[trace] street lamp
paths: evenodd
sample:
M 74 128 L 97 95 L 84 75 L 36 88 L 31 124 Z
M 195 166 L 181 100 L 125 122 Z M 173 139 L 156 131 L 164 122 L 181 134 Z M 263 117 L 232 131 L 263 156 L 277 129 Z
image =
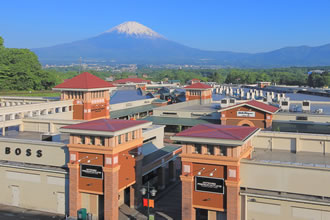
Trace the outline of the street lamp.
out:
M 150 215 L 149 204 L 150 195 L 154 197 L 156 195 L 157 191 L 154 187 L 150 187 L 150 184 L 148 180 L 147 185 L 148 186 L 142 186 L 142 189 L 141 187 L 140 191 L 143 196 L 147 194 L 148 198 L 147 196 L 148 200 L 148 208 L 147 210 L 148 220 L 150 219 Z

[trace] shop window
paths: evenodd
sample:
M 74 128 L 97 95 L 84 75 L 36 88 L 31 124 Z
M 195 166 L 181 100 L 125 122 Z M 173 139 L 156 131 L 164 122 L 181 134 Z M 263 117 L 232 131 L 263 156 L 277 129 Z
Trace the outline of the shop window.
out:
M 195 144 L 195 153 L 200 154 L 201 154 L 202 150 L 202 146 L 199 144 Z

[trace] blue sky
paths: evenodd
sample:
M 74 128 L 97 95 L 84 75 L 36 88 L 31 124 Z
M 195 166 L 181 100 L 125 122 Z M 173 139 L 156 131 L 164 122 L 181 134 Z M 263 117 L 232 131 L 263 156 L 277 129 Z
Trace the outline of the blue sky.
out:
M 83 39 L 97 35 L 125 21 L 136 21 L 145 25 L 171 40 L 196 48 L 211 50 L 221 50 L 245 52 L 262 52 L 289 46 L 309 45 L 314 46 L 330 43 L 330 0 L 324 0 L 198 0 L 106 0 L 102 1 L 94 0 L 8 0 L 0 2 L 0 36 L 5 37 L 5 47 L 32 48 L 50 46 L 71 41 Z

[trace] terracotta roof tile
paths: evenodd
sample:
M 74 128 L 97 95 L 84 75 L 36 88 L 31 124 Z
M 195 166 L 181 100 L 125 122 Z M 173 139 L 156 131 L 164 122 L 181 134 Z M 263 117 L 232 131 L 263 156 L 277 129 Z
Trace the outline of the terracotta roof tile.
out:
M 142 124 L 147 123 L 149 123 L 149 121 L 141 120 L 130 120 L 110 119 L 100 119 L 98 120 L 90 121 L 72 125 L 66 126 L 62 128 L 66 129 L 70 129 L 87 130 L 103 131 L 110 132 L 114 132 L 128 128 Z
M 212 88 L 212 87 L 206 84 L 202 83 L 194 83 L 194 84 L 184 87 L 186 89 L 208 89 Z
M 252 101 L 249 101 L 241 103 L 231 106 L 224 108 L 223 108 L 219 111 L 224 111 L 226 110 L 235 108 L 241 106 L 245 106 L 245 105 L 253 107 L 257 109 L 258 109 L 271 113 L 275 113 L 280 109 L 274 106 L 263 103 L 255 100 L 250 100 Z
M 109 83 L 98 77 L 94 75 L 87 72 L 85 72 L 81 74 L 77 76 L 76 76 L 71 79 L 66 80 L 62 83 L 54 87 L 55 88 L 62 89 L 60 88 L 66 89 L 64 88 L 71 89 L 87 89 L 102 88 L 115 87 L 110 83 Z
M 222 139 L 233 140 L 237 140 L 242 141 L 244 140 L 259 129 L 259 128 L 254 127 L 234 126 L 223 125 L 205 124 L 200 124 L 185 130 L 175 135 L 178 136 L 188 137 L 203 138 Z

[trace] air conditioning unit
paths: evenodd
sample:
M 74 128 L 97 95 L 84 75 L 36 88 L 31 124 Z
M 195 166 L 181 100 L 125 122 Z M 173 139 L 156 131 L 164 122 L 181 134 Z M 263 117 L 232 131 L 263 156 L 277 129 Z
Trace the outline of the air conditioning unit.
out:
M 308 100 L 304 100 L 302 103 L 302 111 L 305 112 L 310 112 L 311 104 L 312 103 Z
M 280 101 L 280 106 L 283 111 L 289 111 L 290 107 L 290 103 L 289 100 L 284 100 Z
M 236 103 L 236 99 L 232 98 L 230 99 L 229 100 L 229 106 L 235 105 Z
M 227 98 L 223 99 L 220 101 L 220 106 L 221 108 L 225 108 L 229 106 L 229 99 L 225 99 Z

